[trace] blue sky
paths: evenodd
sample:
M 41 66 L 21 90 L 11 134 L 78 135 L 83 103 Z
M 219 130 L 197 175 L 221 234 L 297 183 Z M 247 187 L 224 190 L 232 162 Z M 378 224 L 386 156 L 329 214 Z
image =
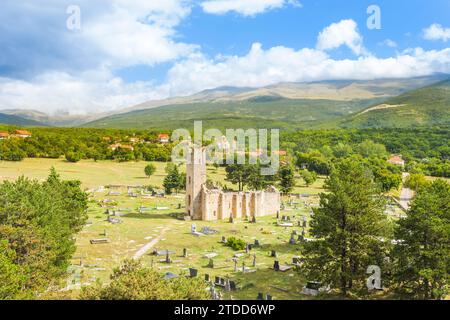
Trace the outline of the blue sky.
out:
M 338 79 L 367 79 L 420 76 L 439 72 L 450 73 L 450 0 L 396 0 L 349 0 L 343 1 L 327 0 L 133 0 L 58 0 L 24 1 L 2 0 L 0 6 L 0 109 L 23 108 L 54 112 L 62 109 L 74 113 L 102 112 L 130 106 L 149 100 L 192 94 L 198 91 L 225 85 L 258 87 L 285 81 L 301 82 Z M 380 10 L 381 29 L 369 29 L 366 23 L 369 16 L 366 8 L 375 4 Z

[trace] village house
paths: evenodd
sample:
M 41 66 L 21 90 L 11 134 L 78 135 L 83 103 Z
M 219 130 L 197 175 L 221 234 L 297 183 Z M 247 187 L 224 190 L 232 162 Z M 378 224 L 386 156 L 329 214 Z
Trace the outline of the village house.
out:
M 387 161 L 392 164 L 395 165 L 404 167 L 405 166 L 405 162 L 402 157 L 401 155 L 392 155 Z
M 0 140 L 4 140 L 9 139 L 10 136 L 8 132 L 0 132 Z
M 206 179 L 206 148 L 195 147 L 191 150 L 190 159 L 186 166 L 186 215 L 195 220 L 211 221 L 229 219 L 254 219 L 261 216 L 278 215 L 280 211 L 281 197 L 279 192 L 276 188 L 272 186 L 263 191 L 228 192 L 221 189 L 207 186 Z
M 16 130 L 13 136 L 15 137 L 22 138 L 30 138 L 32 135 L 29 131 L 25 130 Z
M 159 134 L 158 137 L 158 141 L 159 143 L 163 143 L 164 144 L 169 143 L 170 140 L 169 135 L 170 134 Z

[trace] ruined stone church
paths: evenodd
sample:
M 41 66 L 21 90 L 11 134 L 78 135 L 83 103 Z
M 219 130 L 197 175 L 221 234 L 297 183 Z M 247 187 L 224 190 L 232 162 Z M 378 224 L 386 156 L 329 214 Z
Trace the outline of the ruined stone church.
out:
M 194 220 L 199 220 L 210 221 L 228 219 L 232 218 L 237 219 L 251 219 L 258 217 L 279 214 L 281 201 L 279 192 L 276 188 L 272 186 L 263 191 L 256 191 L 234 192 L 225 191 L 219 188 L 208 188 L 206 183 L 207 179 L 206 174 L 206 149 L 195 147 L 190 153 L 191 160 L 187 162 L 186 169 L 186 214 Z

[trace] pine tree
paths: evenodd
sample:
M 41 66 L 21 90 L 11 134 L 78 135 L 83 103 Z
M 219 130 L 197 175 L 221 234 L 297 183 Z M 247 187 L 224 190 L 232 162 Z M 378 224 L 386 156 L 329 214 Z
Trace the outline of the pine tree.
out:
M 279 186 L 280 184 L 280 190 L 283 194 L 287 194 L 291 192 L 295 186 L 295 173 L 294 168 L 290 165 L 285 165 L 280 168 L 279 175 L 280 181 Z
M 384 211 L 384 201 L 374 181 L 371 173 L 360 163 L 349 160 L 345 160 L 338 164 L 324 184 L 328 192 L 320 194 L 320 205 L 314 212 L 312 219 L 310 232 L 316 240 L 304 244 L 303 251 L 305 255 L 305 261 L 303 268 L 310 280 L 319 281 L 339 289 L 345 297 L 350 289 L 356 291 L 364 288 L 366 281 L 366 270 L 369 265 L 377 265 L 381 267 L 383 263 L 383 254 L 386 250 L 386 241 L 382 241 L 381 237 L 387 237 L 389 229 Z
M 396 261 L 396 270 L 395 277 L 402 292 L 409 294 L 416 298 L 425 299 L 440 299 L 449 294 L 450 254 L 450 184 L 442 180 L 438 180 L 421 188 L 412 203 L 406 218 L 400 221 L 396 230 L 396 238 L 403 240 L 394 250 Z

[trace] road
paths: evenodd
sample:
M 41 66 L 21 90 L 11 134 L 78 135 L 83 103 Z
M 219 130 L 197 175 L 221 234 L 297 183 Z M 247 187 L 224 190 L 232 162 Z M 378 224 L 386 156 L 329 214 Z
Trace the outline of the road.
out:
M 400 199 L 399 204 L 406 210 L 410 209 L 409 208 L 409 204 L 412 199 L 414 196 L 414 191 L 408 188 L 403 187 L 400 194 Z M 403 183 L 409 175 L 409 173 L 403 173 Z

